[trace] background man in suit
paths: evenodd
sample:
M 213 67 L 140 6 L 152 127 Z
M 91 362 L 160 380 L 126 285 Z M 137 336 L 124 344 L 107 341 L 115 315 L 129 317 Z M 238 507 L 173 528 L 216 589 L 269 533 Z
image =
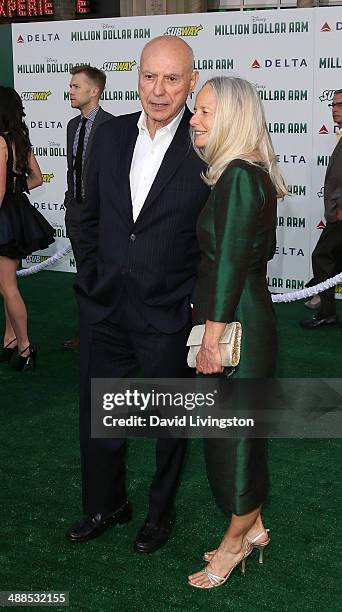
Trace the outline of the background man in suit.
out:
M 326 226 L 323 230 L 312 255 L 312 261 L 314 284 L 322 282 L 336 274 L 336 267 L 342 248 L 342 136 L 338 132 L 338 142 L 331 156 L 326 173 L 324 187 L 324 199 Z M 320 310 L 312 319 L 300 321 L 301 326 L 307 329 L 316 329 L 323 326 L 338 323 L 335 300 L 335 287 L 320 293 L 321 301 Z M 341 133 L 342 123 L 342 89 L 336 90 L 331 104 L 333 120 L 339 127 Z
M 71 119 L 67 126 L 67 189 L 64 202 L 66 209 L 65 221 L 67 233 L 73 249 L 77 269 L 78 269 L 81 255 L 79 243 L 79 222 L 84 206 L 84 198 L 85 178 L 87 173 L 90 153 L 95 132 L 99 125 L 114 116 L 103 110 L 99 105 L 99 99 L 105 87 L 106 81 L 106 74 L 97 68 L 88 66 L 78 66 L 70 70 L 72 76 L 69 87 L 71 107 L 80 110 L 80 115 Z M 76 348 L 79 344 L 78 336 L 63 343 L 64 348 Z
M 71 527 L 66 534 L 69 541 L 80 542 L 95 537 L 109 525 L 128 522 L 132 513 L 125 489 L 125 440 L 90 439 L 90 379 L 98 377 L 129 377 L 140 367 L 146 377 L 186 377 L 191 375 L 186 363 L 186 340 L 191 327 L 190 299 L 194 286 L 199 253 L 195 229 L 197 219 L 210 191 L 201 178 L 204 164 L 193 151 L 189 137 L 189 120 L 192 115 L 184 103 L 198 80 L 198 73 L 193 70 L 193 54 L 191 48 L 181 39 L 171 36 L 163 36 L 152 40 L 143 48 L 139 72 L 139 91 L 143 111 L 113 119 L 98 130 L 93 147 L 87 189 L 86 209 L 81 221 L 81 235 L 82 261 L 76 284 L 81 316 L 81 419 L 80 423 L 83 505 L 86 517 Z M 149 508 L 146 520 L 135 539 L 135 549 L 140 552 L 153 552 L 166 542 L 175 519 L 174 501 L 185 449 L 185 440 L 161 439 L 156 442 L 156 470 L 150 487 Z

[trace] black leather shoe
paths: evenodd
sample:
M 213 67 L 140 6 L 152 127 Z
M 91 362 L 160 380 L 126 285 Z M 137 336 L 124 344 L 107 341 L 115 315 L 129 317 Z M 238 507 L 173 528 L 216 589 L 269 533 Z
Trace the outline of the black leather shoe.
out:
M 175 521 L 175 512 L 167 519 L 160 524 L 153 523 L 146 520 L 144 524 L 139 531 L 134 542 L 134 550 L 141 553 L 150 553 L 155 551 L 162 547 L 168 540 Z
M 132 509 L 130 504 L 127 500 L 124 505 L 119 508 L 116 512 L 105 517 L 100 513 L 95 513 L 84 518 L 68 529 L 66 533 L 66 538 L 70 541 L 75 543 L 82 542 L 95 538 L 105 531 L 108 528 L 115 525 L 122 525 L 128 523 L 132 517 Z
M 299 321 L 301 326 L 306 329 L 315 329 L 324 326 L 330 325 L 334 325 L 338 324 L 338 319 L 336 315 L 325 316 L 319 315 L 314 315 L 311 319 Z

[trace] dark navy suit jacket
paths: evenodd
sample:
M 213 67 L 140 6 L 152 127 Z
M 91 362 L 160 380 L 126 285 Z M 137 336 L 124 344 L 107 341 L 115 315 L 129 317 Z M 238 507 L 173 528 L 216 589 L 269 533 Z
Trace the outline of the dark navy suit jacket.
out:
M 137 123 L 140 113 L 136 113 L 114 118 L 99 127 L 95 135 L 88 170 L 86 189 L 86 201 L 80 224 L 80 245 L 82 252 L 82 259 L 75 287 L 83 320 L 94 323 L 104 319 L 113 314 L 123 291 L 127 293 L 128 298 L 136 303 L 143 316 L 158 330 L 167 333 L 178 332 L 190 319 L 190 300 L 194 287 L 199 259 L 199 250 L 196 235 L 196 221 L 209 193 L 209 189 L 200 176 L 206 167 L 193 150 L 189 136 L 190 111 L 186 108 L 176 133 L 167 151 L 141 211 L 135 223 L 133 219 L 129 176 L 133 153 L 138 133 Z
M 332 153 L 326 172 L 324 186 L 324 194 L 325 216 L 327 221 L 332 222 L 336 222 L 336 214 L 337 208 L 342 209 L 342 139 L 341 137 Z M 338 223 L 342 223 L 339 220 Z

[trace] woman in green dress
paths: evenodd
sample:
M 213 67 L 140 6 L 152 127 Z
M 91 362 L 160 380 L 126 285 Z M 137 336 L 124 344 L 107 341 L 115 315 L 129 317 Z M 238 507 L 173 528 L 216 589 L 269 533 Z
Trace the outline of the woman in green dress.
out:
M 267 262 L 274 256 L 277 204 L 277 197 L 285 196 L 286 190 L 267 129 L 263 110 L 258 93 L 248 81 L 231 77 L 216 77 L 206 82 L 197 96 L 191 124 L 194 147 L 200 157 L 207 162 L 208 168 L 204 180 L 214 188 L 199 218 L 197 228 L 201 254 L 198 281 L 195 293 L 193 319 L 196 324 L 205 323 L 205 332 L 196 363 L 197 371 L 205 375 L 223 372 L 218 343 L 226 324 L 237 319 L 242 325 L 241 359 L 233 377 L 249 379 L 272 377 L 276 356 L 276 327 L 271 298 L 267 287 L 266 276 Z M 259 549 L 261 563 L 263 551 L 270 539 L 263 525 L 260 512 L 267 493 L 266 439 L 241 438 L 237 439 L 209 439 L 205 441 L 205 455 L 208 478 L 216 500 L 225 513 L 231 513 L 231 520 L 227 531 L 217 549 L 203 556 L 209 562 L 205 569 L 189 576 L 189 585 L 200 588 L 210 588 L 222 585 L 240 562 L 243 572 L 246 558 L 255 548 Z

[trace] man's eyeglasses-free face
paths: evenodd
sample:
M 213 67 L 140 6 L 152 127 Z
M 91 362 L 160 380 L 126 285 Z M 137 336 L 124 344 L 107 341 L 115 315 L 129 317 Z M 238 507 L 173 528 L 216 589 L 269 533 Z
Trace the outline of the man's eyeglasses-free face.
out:
M 336 103 L 331 103 L 327 105 L 331 108 L 337 107 L 338 108 L 342 108 L 342 102 L 338 102 Z

